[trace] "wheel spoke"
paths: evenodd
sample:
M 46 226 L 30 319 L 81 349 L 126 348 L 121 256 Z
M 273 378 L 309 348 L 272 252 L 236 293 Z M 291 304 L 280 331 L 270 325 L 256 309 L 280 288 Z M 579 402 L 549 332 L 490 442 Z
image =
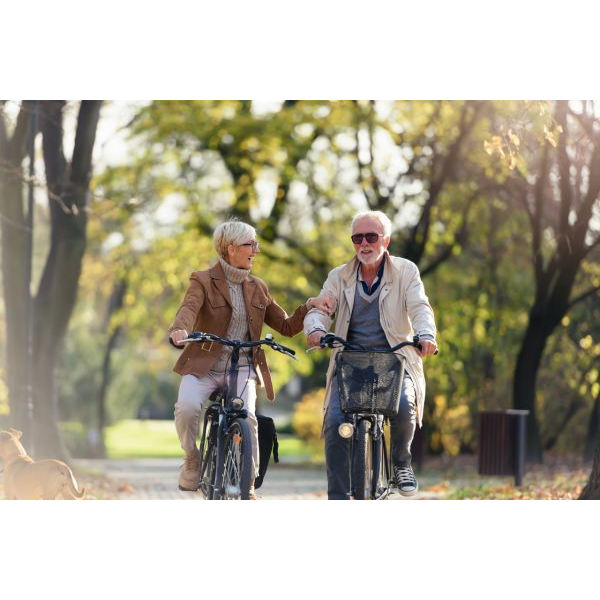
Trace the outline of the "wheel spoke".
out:
M 228 499 L 238 499 L 241 494 L 241 478 L 240 467 L 242 463 L 243 456 L 242 445 L 242 436 L 237 425 L 233 425 L 231 430 L 228 435 L 226 445 L 226 453 L 224 471 L 224 488 L 225 494 Z

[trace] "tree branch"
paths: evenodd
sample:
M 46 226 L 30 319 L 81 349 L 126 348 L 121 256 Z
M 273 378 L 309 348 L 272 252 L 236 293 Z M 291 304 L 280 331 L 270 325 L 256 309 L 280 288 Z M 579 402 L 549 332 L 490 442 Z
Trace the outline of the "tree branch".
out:
M 97 127 L 99 119 L 102 101 L 84 101 L 81 102 L 74 145 L 73 156 L 70 177 L 71 182 L 75 187 L 77 191 L 76 196 L 81 196 L 81 190 L 87 190 L 91 174 L 92 157 Z M 78 197 L 76 200 L 78 206 L 81 207 L 81 202 Z
M 14 131 L 8 143 L 8 157 L 11 162 L 16 165 L 20 165 L 24 158 L 27 152 L 27 143 L 31 119 L 32 103 L 25 100 L 21 105 Z
M 589 164 L 589 181 L 587 193 L 577 212 L 577 219 L 572 228 L 573 241 L 581 240 L 580 244 L 580 248 L 583 246 L 586 234 L 592 214 L 593 207 L 600 197 L 600 136 L 596 142 Z
M 454 248 L 458 246 L 464 246 L 468 235 L 467 219 L 473 202 L 479 193 L 474 193 L 468 198 L 462 217 L 462 221 L 460 226 L 455 233 L 453 242 L 445 246 L 432 261 L 421 270 L 421 276 L 423 277 L 432 272 L 451 256 Z
M 584 258 L 595 248 L 599 246 L 600 246 L 600 235 L 598 235 L 598 236 L 589 246 L 584 249 L 582 257 Z
M 542 288 L 543 278 L 543 257 L 541 249 L 541 239 L 544 199 L 544 184 L 546 180 L 548 172 L 549 156 L 549 144 L 545 143 L 543 151 L 540 171 L 534 189 L 534 208 L 531 221 L 532 225 L 532 245 L 535 274 L 538 289 Z
M 568 135 L 567 108 L 567 101 L 558 101 L 556 107 L 556 113 L 557 121 L 562 128 L 562 133 L 559 138 L 558 143 L 557 161 L 558 163 L 560 176 L 559 180 L 560 200 L 560 207 L 557 231 L 557 239 L 560 255 L 566 258 L 571 252 L 571 245 L 568 237 L 569 225 L 569 215 L 571 207 L 573 203 L 573 190 L 570 183 L 570 172 L 571 162 L 567 154 L 566 143 Z
M 583 301 L 589 297 L 600 292 L 600 286 L 594 286 L 585 291 L 574 298 L 570 301 L 568 306 L 569 310 L 576 304 Z
M 411 145 L 414 147 L 422 147 L 429 143 L 428 133 L 438 119 L 441 112 L 442 105 L 442 101 L 435 101 L 434 108 L 431 117 L 423 129 L 422 133 Z M 416 171 L 416 167 L 417 161 L 421 158 L 414 155 L 408 165 L 407 171 L 401 175 L 411 177 Z M 395 143 L 400 148 L 404 142 L 401 136 Z M 394 190 L 395 190 L 401 178 L 399 175 Z
M 359 184 L 365 198 L 370 209 L 374 209 L 379 202 L 376 200 L 379 195 L 378 190 L 381 184 L 377 176 L 373 167 L 372 136 L 372 127 L 369 121 L 367 125 L 369 140 L 369 146 L 368 150 L 369 158 L 368 162 L 361 161 L 360 156 L 360 141 L 359 143 L 360 126 L 363 122 L 362 117 L 362 110 L 356 101 L 352 101 L 359 118 L 355 131 L 355 156 L 358 167 Z M 363 169 L 367 169 L 369 173 L 369 180 L 365 179 L 363 175 Z

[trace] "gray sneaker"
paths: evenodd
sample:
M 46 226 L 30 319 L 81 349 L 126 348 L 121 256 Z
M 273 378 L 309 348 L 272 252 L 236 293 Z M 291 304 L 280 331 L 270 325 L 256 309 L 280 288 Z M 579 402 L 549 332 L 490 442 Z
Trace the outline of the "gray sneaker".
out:
M 399 467 L 394 465 L 394 480 L 399 489 L 400 494 L 404 496 L 414 496 L 418 491 L 418 483 L 412 470 L 411 466 Z

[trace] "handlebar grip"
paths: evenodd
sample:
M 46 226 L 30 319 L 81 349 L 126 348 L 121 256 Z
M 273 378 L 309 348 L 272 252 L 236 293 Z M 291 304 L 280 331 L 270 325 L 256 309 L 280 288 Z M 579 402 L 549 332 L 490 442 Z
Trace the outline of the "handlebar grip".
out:
M 287 347 L 280 344 L 278 344 L 279 347 L 286 352 L 290 353 L 293 356 L 295 356 L 295 350 L 292 349 Z
M 332 333 L 327 333 L 321 337 L 319 341 L 320 345 L 322 348 L 327 347 L 335 340 L 335 335 Z

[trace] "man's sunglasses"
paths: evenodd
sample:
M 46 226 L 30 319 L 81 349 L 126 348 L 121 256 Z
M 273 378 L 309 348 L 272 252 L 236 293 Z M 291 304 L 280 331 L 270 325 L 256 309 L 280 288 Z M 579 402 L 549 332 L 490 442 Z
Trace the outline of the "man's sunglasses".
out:
M 351 236 L 351 241 L 356 245 L 362 244 L 363 238 L 370 244 L 372 244 L 378 241 L 379 237 L 384 237 L 384 234 L 372 233 L 368 233 L 364 234 L 360 233 L 361 234 L 355 234 Z
M 241 244 L 241 246 L 245 246 L 250 247 L 255 251 L 259 249 L 259 242 L 255 241 L 251 241 L 253 242 L 249 242 Z

